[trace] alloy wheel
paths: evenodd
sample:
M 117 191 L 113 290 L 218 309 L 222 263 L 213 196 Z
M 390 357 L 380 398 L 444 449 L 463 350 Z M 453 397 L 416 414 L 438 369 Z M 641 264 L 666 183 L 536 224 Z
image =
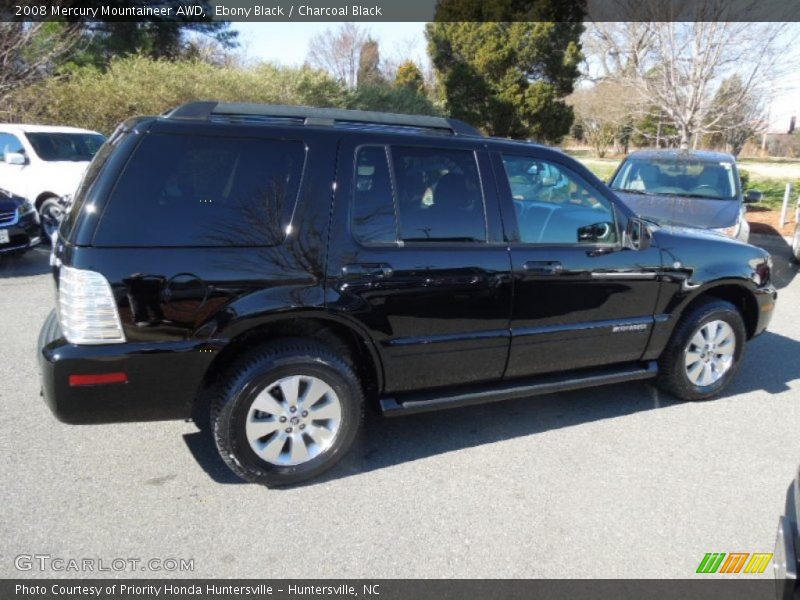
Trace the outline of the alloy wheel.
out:
M 684 351 L 686 373 L 690 381 L 697 386 L 704 387 L 714 384 L 728 372 L 733 365 L 736 346 L 736 338 L 734 330 L 727 322 L 720 320 L 715 320 L 702 325 L 691 338 Z
M 253 401 L 248 411 L 245 433 L 251 448 L 259 458 L 271 464 L 279 466 L 295 466 L 308 462 L 326 451 L 332 444 L 341 424 L 342 410 L 340 400 L 332 388 L 320 378 L 303 375 L 292 375 L 280 379 L 267 386 Z

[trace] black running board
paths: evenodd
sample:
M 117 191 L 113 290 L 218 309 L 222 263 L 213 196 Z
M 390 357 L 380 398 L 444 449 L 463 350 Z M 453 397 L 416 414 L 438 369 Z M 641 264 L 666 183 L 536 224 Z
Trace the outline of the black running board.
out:
M 468 388 L 446 389 L 434 391 L 405 394 L 397 397 L 385 397 L 380 400 L 381 412 L 386 416 L 398 416 L 500 401 L 629 381 L 649 379 L 655 377 L 658 371 L 656 361 L 576 371 L 555 375 L 547 375 L 534 378 L 506 381 L 491 385 L 472 386 Z

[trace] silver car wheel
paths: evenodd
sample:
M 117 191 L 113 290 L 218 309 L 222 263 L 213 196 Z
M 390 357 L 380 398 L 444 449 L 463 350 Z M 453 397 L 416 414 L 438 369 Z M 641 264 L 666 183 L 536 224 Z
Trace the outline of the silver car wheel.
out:
M 796 261 L 800 263 L 800 224 L 795 229 L 792 242 L 792 249 L 793 255 Z
M 322 380 L 313 376 L 295 375 L 282 378 L 268 385 L 253 401 L 248 411 L 246 425 L 246 436 L 251 448 L 259 458 L 271 464 L 279 466 L 295 466 L 308 462 L 323 453 L 331 446 L 340 427 L 342 410 L 340 400 L 332 388 Z
M 691 338 L 684 351 L 686 375 L 693 384 L 703 387 L 711 385 L 718 381 L 733 365 L 736 346 L 736 338 L 734 330 L 727 322 L 720 320 L 715 320 L 701 326 Z

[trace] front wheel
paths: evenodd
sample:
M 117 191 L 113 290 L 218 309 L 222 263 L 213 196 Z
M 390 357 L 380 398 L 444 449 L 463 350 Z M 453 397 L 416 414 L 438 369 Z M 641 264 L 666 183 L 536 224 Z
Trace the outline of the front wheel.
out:
M 62 207 L 56 197 L 51 197 L 44 200 L 39 209 L 39 214 L 42 230 L 47 242 L 51 244 L 57 233 L 63 213 Z
M 661 388 L 683 400 L 702 400 L 718 394 L 729 382 L 737 371 L 742 358 L 746 339 L 746 330 L 740 313 L 734 305 L 724 300 L 709 299 L 694 305 L 681 319 L 659 361 L 659 376 L 657 382 Z
M 212 406 L 211 421 L 214 438 L 221 457 L 231 470 L 245 480 L 270 486 L 290 485 L 316 476 L 330 468 L 344 456 L 356 437 L 363 419 L 363 395 L 359 381 L 349 364 L 322 344 L 300 340 L 287 340 L 264 348 L 236 363 L 229 371 Z

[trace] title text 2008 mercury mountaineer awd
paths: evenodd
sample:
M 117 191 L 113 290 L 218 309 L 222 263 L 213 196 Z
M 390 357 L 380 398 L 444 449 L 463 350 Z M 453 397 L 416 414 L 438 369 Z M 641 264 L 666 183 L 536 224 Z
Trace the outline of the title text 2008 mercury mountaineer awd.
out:
M 658 385 L 683 400 L 700 400 L 717 394 L 732 379 L 742 359 L 745 343 L 766 329 L 776 300 L 767 252 L 711 232 L 656 225 L 635 217 L 601 181 L 564 153 L 533 144 L 484 137 L 463 122 L 439 118 L 294 107 L 195 102 L 163 116 L 133 119 L 121 125 L 93 160 L 54 246 L 53 265 L 58 292 L 56 309 L 40 333 L 39 354 L 45 400 L 61 421 L 79 423 L 195 417 L 198 423 L 209 423 L 222 458 L 241 478 L 270 485 L 290 484 L 318 475 L 340 459 L 358 434 L 365 405 L 374 404 L 386 415 L 398 415 L 637 379 L 656 378 Z

